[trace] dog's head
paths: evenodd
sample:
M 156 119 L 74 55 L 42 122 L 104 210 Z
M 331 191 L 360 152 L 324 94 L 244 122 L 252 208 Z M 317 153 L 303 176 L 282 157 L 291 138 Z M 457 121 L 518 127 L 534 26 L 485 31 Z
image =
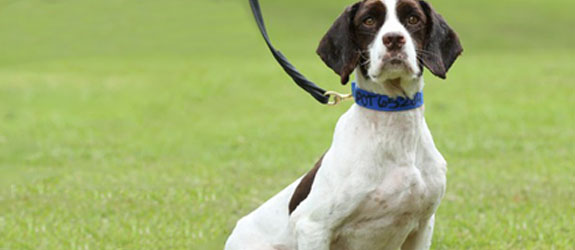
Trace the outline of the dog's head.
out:
M 418 78 L 422 75 L 423 65 L 438 77 L 445 78 L 448 70 L 463 50 L 457 35 L 440 15 L 425 1 L 411 0 L 364 0 L 346 8 L 326 34 L 321 41 L 317 52 L 325 63 L 341 77 L 341 84 L 347 84 L 350 75 L 357 67 L 365 78 L 378 83 L 400 78 Z

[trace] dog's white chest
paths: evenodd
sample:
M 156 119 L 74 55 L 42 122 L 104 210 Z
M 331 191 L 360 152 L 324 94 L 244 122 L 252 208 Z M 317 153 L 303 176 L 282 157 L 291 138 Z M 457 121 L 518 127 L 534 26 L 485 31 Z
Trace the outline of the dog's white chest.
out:
M 369 120 L 364 120 L 353 117 L 350 123 L 343 122 L 342 126 L 347 132 L 352 127 L 360 127 L 357 132 L 344 140 L 351 140 L 335 146 L 335 150 L 345 148 L 344 144 L 353 146 L 354 153 L 345 155 L 352 158 L 361 157 L 348 162 L 360 162 L 355 166 L 351 168 L 358 174 L 363 183 L 357 186 L 358 194 L 353 196 L 362 198 L 354 201 L 358 203 L 355 210 L 349 214 L 342 225 L 335 230 L 331 249 L 385 249 L 390 246 L 400 245 L 410 233 L 434 214 L 444 193 L 446 165 L 444 160 L 435 147 L 426 125 L 406 122 L 412 118 L 409 113 L 390 121 L 385 121 L 396 125 L 383 124 L 381 128 L 369 124 Z M 343 154 L 337 154 L 341 160 Z M 420 115 L 415 112 L 411 115 Z
M 418 215 L 429 215 L 434 205 L 438 202 L 443 190 L 443 186 L 440 180 L 434 180 L 437 176 L 424 176 L 418 168 L 408 167 L 391 170 L 375 190 L 371 191 L 358 209 L 360 213 L 368 217 L 373 217 L 369 214 L 382 215 L 389 214 L 393 216 L 402 217 L 409 214 Z
M 383 246 L 395 245 L 393 241 L 402 242 L 408 234 L 434 213 L 442 197 L 445 186 L 445 178 L 440 176 L 442 174 L 424 176 L 417 168 L 407 168 L 391 171 L 381 184 L 368 194 L 355 211 L 348 218 L 346 223 L 335 232 L 334 249 L 383 249 Z M 380 244 L 382 248 L 372 248 Z

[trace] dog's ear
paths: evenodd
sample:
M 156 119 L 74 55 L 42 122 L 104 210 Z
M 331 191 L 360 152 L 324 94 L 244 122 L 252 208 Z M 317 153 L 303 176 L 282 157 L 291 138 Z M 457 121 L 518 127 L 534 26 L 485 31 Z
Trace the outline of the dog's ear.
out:
M 450 27 L 440 14 L 438 14 L 426 1 L 419 1 L 419 2 L 427 17 L 427 32 L 423 47 L 424 52 L 420 54 L 422 64 L 426 67 L 435 75 L 440 78 L 445 79 L 448 71 L 457 58 L 463 51 L 461 44 L 457 35 L 454 30 Z
M 349 77 L 359 63 L 360 57 L 359 47 L 355 44 L 353 21 L 355 14 L 361 3 L 359 2 L 346 8 L 344 12 L 340 15 L 322 39 L 316 52 L 326 64 L 329 67 L 341 77 L 341 83 L 345 85 L 349 81 Z

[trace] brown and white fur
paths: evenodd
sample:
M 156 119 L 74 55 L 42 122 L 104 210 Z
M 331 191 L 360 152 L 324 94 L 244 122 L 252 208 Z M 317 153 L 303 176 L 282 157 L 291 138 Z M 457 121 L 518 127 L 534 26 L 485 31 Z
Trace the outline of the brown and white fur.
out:
M 419 108 L 401 112 L 380 112 L 353 105 L 339 120 L 336 126 L 331 147 L 309 173 L 296 181 L 251 213 L 241 219 L 226 243 L 225 250 L 343 250 L 430 249 L 434 223 L 434 215 L 444 194 L 446 183 L 446 162 L 436 148 L 424 118 L 424 108 Z M 323 61 L 339 75 L 343 84 L 348 82 L 350 74 L 355 71 L 357 86 L 368 91 L 395 97 L 401 96 L 411 98 L 424 87 L 422 72 L 424 66 L 437 76 L 443 78 L 462 50 L 458 37 L 441 16 L 434 11 L 427 2 L 413 0 L 365 0 L 349 6 L 336 21 L 322 40 L 317 51 Z

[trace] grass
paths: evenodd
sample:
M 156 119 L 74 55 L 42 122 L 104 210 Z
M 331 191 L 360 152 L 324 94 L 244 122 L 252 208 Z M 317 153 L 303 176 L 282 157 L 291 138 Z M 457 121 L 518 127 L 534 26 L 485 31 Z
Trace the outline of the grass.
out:
M 291 83 L 268 54 L 251 19 L 246 1 L 149 1 L 86 0 L 82 1 L 0 0 L 0 218 L 0 249 L 221 249 L 236 220 L 307 171 L 330 143 L 335 121 L 350 104 L 335 108 L 322 107 Z M 439 149 L 449 162 L 447 194 L 438 212 L 433 249 L 572 249 L 575 244 L 575 86 L 572 78 L 575 35 L 571 30 L 574 2 L 565 0 L 533 1 L 459 1 L 435 0 L 434 5 L 458 31 L 466 49 L 445 83 L 426 74 L 427 120 Z M 347 91 L 313 53 L 318 40 L 348 1 L 262 1 L 273 40 L 306 75 L 324 87 Z

